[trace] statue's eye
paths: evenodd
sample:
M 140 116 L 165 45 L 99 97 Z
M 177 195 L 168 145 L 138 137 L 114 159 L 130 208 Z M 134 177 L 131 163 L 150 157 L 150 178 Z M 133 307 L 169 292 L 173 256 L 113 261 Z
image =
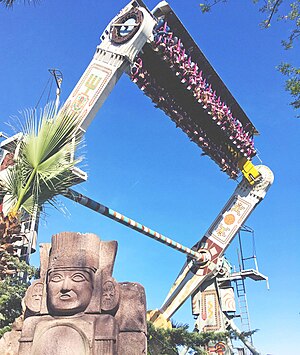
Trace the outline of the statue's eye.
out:
M 72 281 L 76 282 L 80 282 L 87 281 L 87 279 L 84 275 L 80 273 L 75 273 L 77 274 L 72 275 Z
M 49 281 L 54 282 L 59 282 L 63 280 L 63 276 L 60 274 L 55 274 L 51 276 L 51 280 Z

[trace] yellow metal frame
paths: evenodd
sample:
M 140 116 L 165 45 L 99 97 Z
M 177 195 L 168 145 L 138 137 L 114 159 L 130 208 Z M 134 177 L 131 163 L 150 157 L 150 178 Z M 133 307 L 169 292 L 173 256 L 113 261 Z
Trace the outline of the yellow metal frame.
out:
M 172 329 L 172 325 L 171 321 L 165 318 L 161 312 L 157 309 L 155 310 L 153 310 L 147 311 L 147 321 L 149 321 L 153 323 L 156 328 L 168 329 Z
M 250 184 L 250 185 L 254 185 L 255 182 L 260 175 L 260 173 L 259 172 L 251 161 L 246 159 L 247 158 L 243 158 L 238 162 L 238 166 L 244 176 Z

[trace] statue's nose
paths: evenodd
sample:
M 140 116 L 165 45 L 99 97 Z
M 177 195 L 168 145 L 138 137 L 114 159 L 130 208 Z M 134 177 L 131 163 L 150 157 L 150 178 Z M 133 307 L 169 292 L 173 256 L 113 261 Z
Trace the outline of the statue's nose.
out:
M 67 275 L 64 280 L 61 288 L 61 292 L 67 292 L 71 290 L 71 284 L 70 279 Z

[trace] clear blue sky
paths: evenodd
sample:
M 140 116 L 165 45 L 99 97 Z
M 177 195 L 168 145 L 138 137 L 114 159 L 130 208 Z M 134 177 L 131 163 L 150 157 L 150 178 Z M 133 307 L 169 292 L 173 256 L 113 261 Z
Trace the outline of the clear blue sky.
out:
M 299 46 L 290 52 L 283 51 L 279 40 L 289 34 L 287 26 L 276 23 L 267 31 L 261 30 L 258 25 L 262 18 L 251 1 L 232 0 L 226 5 L 216 6 L 211 14 L 201 15 L 198 1 L 175 0 L 170 3 L 209 60 L 260 132 L 255 141 L 261 160 L 275 172 L 275 182 L 266 197 L 246 223 L 255 230 L 257 253 L 260 271 L 269 276 L 271 288 L 268 292 L 264 283 L 247 282 L 248 298 L 252 327 L 261 329 L 255 336 L 255 345 L 264 354 L 283 355 L 297 353 L 300 332 L 299 239 L 299 121 L 288 104 L 290 98 L 284 90 L 283 77 L 274 69 L 283 59 L 295 63 L 299 56 Z M 77 189 L 104 204 L 190 247 L 200 239 L 234 190 L 236 183 L 228 179 L 210 159 L 200 156 L 201 151 L 161 112 L 155 109 L 148 98 L 124 75 L 87 131 L 85 149 L 89 181 Z M 57 67 L 64 73 L 62 100 L 66 99 L 91 59 L 102 31 L 113 17 L 128 1 L 41 0 L 38 6 L 17 5 L 12 11 L 0 8 L 1 37 L 0 44 L 1 63 L 0 70 L 0 131 L 10 131 L 4 123 L 21 110 L 35 105 L 49 77 L 47 69 Z M 95 233 L 107 240 L 116 239 L 120 243 L 114 275 L 118 281 L 138 281 L 146 287 L 148 308 L 152 309 L 160 306 L 185 259 L 183 255 L 85 208 L 63 200 L 70 213 L 67 218 L 52 209 L 47 209 L 47 215 L 40 228 L 39 242 L 49 242 L 52 234 L 67 230 Z M 184 307 L 173 317 L 177 322 L 192 323 L 190 305 L 187 301 Z M 232 264 L 236 264 L 236 242 L 226 252 Z M 157 4 L 154 0 L 147 0 L 150 10 Z M 38 256 L 33 256 L 32 261 L 38 264 Z

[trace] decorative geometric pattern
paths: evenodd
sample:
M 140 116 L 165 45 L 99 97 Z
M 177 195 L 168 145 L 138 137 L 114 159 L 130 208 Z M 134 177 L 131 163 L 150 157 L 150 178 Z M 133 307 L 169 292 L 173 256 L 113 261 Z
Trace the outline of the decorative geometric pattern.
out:
M 106 85 L 112 77 L 112 70 L 102 65 L 100 65 L 93 60 L 83 75 L 73 91 L 70 96 L 70 99 L 66 103 L 63 108 L 66 111 L 75 112 L 73 113 L 79 114 L 79 118 L 85 118 L 88 114 L 93 108 L 95 104 Z
M 241 225 L 240 225 L 245 219 L 247 215 L 252 209 L 252 204 L 238 196 L 238 190 L 231 198 L 228 202 L 207 233 L 206 236 L 210 239 L 217 243 L 221 246 L 226 248 L 229 242 L 234 236 Z
M 220 223 L 218 228 L 215 233 L 220 237 L 224 237 L 226 236 L 226 232 L 230 231 L 230 228 L 226 227 L 221 223 Z
M 226 350 L 226 346 L 223 342 L 219 342 L 213 346 L 209 346 L 209 354 L 212 354 L 225 355 Z
M 231 211 L 236 213 L 238 217 L 239 216 L 240 216 L 242 211 L 246 209 L 245 208 L 241 202 L 237 202 L 231 209 Z
M 218 302 L 218 299 L 216 291 L 203 291 L 202 293 L 201 306 L 201 331 L 217 331 L 219 330 L 221 326 L 220 315 L 220 310 Z
M 235 298 L 234 293 L 234 289 L 231 287 L 227 288 L 218 290 L 220 291 L 221 307 L 223 312 L 235 312 L 236 310 Z
M 230 225 L 234 223 L 235 221 L 235 216 L 233 214 L 230 214 L 226 215 L 224 219 L 224 223 L 227 225 Z

